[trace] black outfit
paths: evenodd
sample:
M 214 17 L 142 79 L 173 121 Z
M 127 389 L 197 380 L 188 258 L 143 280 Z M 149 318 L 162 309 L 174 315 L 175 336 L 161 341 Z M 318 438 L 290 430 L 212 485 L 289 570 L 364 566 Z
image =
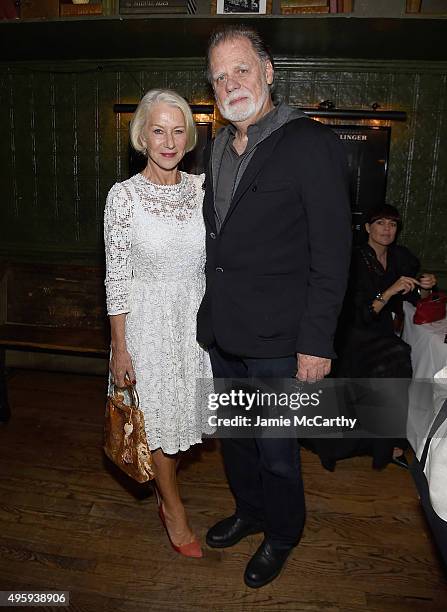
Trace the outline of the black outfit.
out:
M 216 226 L 212 174 L 208 166 L 204 203 L 206 233 L 206 292 L 198 313 L 198 341 L 208 347 L 215 342 L 226 352 L 240 356 L 261 357 L 283 357 L 297 352 L 334 359 L 333 340 L 338 316 L 345 291 L 350 254 L 351 226 L 346 159 L 341 143 L 329 128 L 313 120 L 302 118 L 286 123 L 259 144 L 239 183 L 219 233 Z
M 334 367 L 334 375 L 340 378 L 386 378 L 411 380 L 412 375 L 411 350 L 408 344 L 396 336 L 393 319 L 393 312 L 399 317 L 403 313 L 402 302 L 406 300 L 414 303 L 420 298 L 416 290 L 405 295 L 394 295 L 377 315 L 372 308 L 372 303 L 377 294 L 383 292 L 402 276 L 416 277 L 419 267 L 419 260 L 404 246 L 392 245 L 388 248 L 386 271 L 377 259 L 374 249 L 366 244 L 354 249 L 348 287 L 337 332 L 336 345 L 339 358 Z M 380 439 L 357 439 L 319 440 L 314 442 L 314 448 L 318 453 L 325 467 L 332 470 L 336 460 L 357 455 L 368 454 L 373 455 L 373 467 L 381 468 L 391 461 L 394 446 L 407 447 L 406 440 Z M 396 413 L 396 419 L 400 423 L 407 409 L 405 383 L 396 390 L 396 394 L 384 397 L 381 409 L 385 413 L 388 409 Z M 356 416 L 355 404 L 360 401 L 352 392 L 350 385 L 344 399 L 349 416 Z
M 262 139 L 245 156 L 225 219 L 217 214 L 214 192 L 218 183 L 219 164 L 231 137 L 231 128 L 225 128 L 216 138 L 207 172 L 204 205 L 207 258 L 206 267 L 207 289 L 198 314 L 198 341 L 209 347 L 214 376 L 218 378 L 277 377 L 293 377 L 296 372 L 296 352 L 325 357 L 334 357 L 333 336 L 346 285 L 350 251 L 350 216 L 346 162 L 342 146 L 330 128 L 302 116 L 285 122 Z M 236 515 L 263 526 L 267 540 L 277 548 L 290 548 L 298 543 L 304 522 L 304 498 L 300 467 L 299 445 L 296 439 L 264 439 L 222 439 L 223 456 L 229 483 L 236 500 Z M 264 125 L 270 118 L 262 118 Z
M 364 331 L 367 335 L 378 336 L 394 336 L 394 328 L 392 312 L 398 315 L 402 314 L 402 301 L 406 300 L 414 303 L 420 298 L 416 290 L 405 295 L 395 295 L 384 306 L 379 313 L 375 314 L 371 307 L 372 302 L 378 293 L 382 293 L 402 276 L 415 277 L 420 267 L 419 260 L 405 247 L 397 245 L 391 245 L 387 252 L 387 266 L 385 270 L 377 258 L 374 250 L 368 243 L 354 249 L 347 291 L 339 324 L 339 331 L 343 333 L 353 329 L 359 338 Z M 344 339 L 340 337 L 342 344 Z
M 221 440 L 222 453 L 228 481 L 236 501 L 236 515 L 254 524 L 260 524 L 272 543 L 278 548 L 289 548 L 297 544 L 300 538 L 305 519 L 305 504 L 301 468 L 299 446 L 295 438 L 283 439 L 258 437 L 260 438 L 226 438 Z M 214 374 L 216 378 L 292 378 L 296 372 L 296 356 L 270 359 L 237 358 L 224 352 L 216 345 L 209 350 Z

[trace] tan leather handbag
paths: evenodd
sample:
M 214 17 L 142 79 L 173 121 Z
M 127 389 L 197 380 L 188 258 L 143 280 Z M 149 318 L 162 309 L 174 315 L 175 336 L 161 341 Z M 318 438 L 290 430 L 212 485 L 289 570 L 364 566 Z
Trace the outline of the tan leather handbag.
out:
M 123 389 L 113 386 L 113 395 L 107 397 L 104 428 L 104 452 L 110 460 L 129 476 L 140 483 L 147 482 L 155 477 L 152 465 L 152 456 L 147 443 L 143 413 L 139 408 L 139 400 L 137 392 L 134 386 L 129 381 Z M 130 400 L 130 406 L 124 403 L 124 393 L 128 393 Z

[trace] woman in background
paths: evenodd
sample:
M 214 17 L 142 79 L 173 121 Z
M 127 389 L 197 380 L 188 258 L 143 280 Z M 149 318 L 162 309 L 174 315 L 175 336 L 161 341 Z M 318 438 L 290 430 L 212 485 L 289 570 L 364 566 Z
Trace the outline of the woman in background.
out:
M 394 243 L 401 224 L 400 214 L 394 206 L 382 205 L 369 213 L 365 228 L 369 237 L 365 244 L 354 249 L 348 288 L 338 328 L 336 347 L 339 358 L 334 367 L 335 376 L 339 378 L 372 378 L 411 379 L 412 371 L 409 345 L 395 334 L 395 322 L 402 319 L 404 299 L 415 304 L 420 297 L 425 297 L 436 284 L 436 276 L 427 272 L 416 277 L 420 266 L 418 258 L 405 247 Z M 337 459 L 362 454 L 372 454 L 374 468 L 383 468 L 391 461 L 402 467 L 408 466 L 403 450 L 407 445 L 406 441 L 389 438 L 324 440 L 316 443 L 316 449 L 325 467 L 333 469 Z M 407 398 L 405 392 L 385 399 L 385 414 L 388 407 L 400 414 L 406 414 Z M 354 397 L 351 404 L 354 408 L 358 398 Z

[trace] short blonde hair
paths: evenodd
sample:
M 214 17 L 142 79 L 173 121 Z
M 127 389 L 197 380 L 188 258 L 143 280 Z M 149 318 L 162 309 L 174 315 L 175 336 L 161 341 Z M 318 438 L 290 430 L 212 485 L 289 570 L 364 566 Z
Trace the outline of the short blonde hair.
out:
M 148 91 L 143 97 L 138 105 L 130 124 L 130 138 L 133 148 L 137 151 L 146 155 L 146 148 L 142 140 L 142 135 L 148 120 L 152 107 L 158 103 L 164 103 L 177 108 L 182 112 L 185 120 L 186 133 L 187 137 L 186 148 L 186 152 L 191 151 L 196 146 L 197 140 L 197 132 L 191 110 L 187 101 L 174 91 L 166 89 L 154 89 Z

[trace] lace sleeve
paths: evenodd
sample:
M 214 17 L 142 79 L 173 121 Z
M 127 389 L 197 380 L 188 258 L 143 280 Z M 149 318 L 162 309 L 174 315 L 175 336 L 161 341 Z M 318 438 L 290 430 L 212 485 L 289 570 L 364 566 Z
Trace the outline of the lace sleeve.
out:
M 116 183 L 110 190 L 107 198 L 104 216 L 104 235 L 106 262 L 106 276 L 105 280 L 107 309 L 109 315 L 123 314 L 129 312 L 128 299 L 132 274 L 131 248 L 132 244 L 132 233 L 133 203 L 129 193 L 121 184 Z

